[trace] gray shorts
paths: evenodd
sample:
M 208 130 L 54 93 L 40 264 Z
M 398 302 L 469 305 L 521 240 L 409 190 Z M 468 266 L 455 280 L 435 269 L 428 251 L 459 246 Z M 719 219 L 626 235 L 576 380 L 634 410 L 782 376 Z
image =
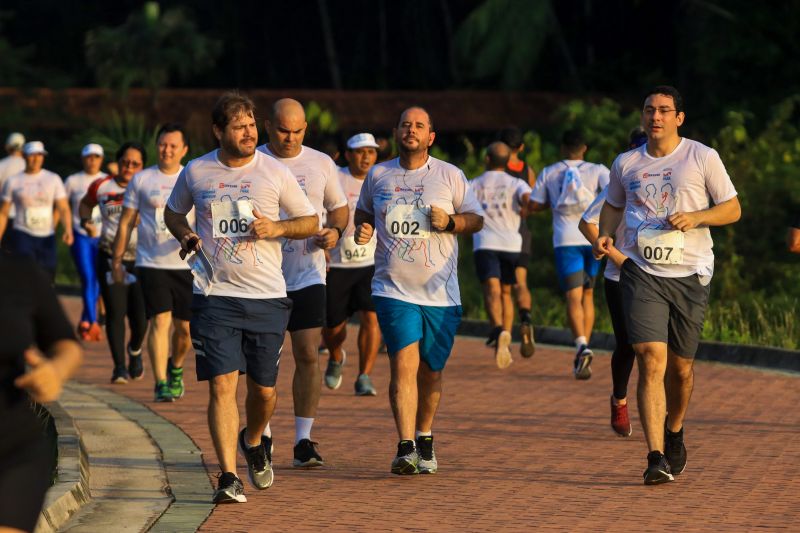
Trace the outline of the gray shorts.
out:
M 287 298 L 263 299 L 252 299 L 218 296 L 206 296 L 194 294 L 192 303 L 191 334 L 192 343 L 195 349 L 197 378 L 201 381 L 236 371 L 247 374 L 258 384 L 265 387 L 273 387 L 277 380 L 280 355 L 291 308 L 291 301 Z
M 686 358 L 693 358 L 697 350 L 703 326 L 705 311 L 709 300 L 710 284 L 703 287 L 697 274 L 686 277 L 672 278 L 654 276 L 644 271 L 632 260 L 627 260 L 623 263 L 620 280 L 623 294 L 623 302 L 629 343 L 634 344 L 649 342 L 664 342 L 673 353 Z

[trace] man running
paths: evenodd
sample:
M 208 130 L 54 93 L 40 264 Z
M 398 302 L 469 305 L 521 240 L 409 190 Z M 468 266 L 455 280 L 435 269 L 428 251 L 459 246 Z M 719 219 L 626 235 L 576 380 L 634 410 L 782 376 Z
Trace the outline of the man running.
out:
M 533 211 L 541 211 L 550 206 L 553 212 L 553 243 L 556 267 L 560 288 L 565 293 L 568 320 L 574 339 L 576 350 L 573 366 L 573 372 L 576 379 L 586 380 L 591 377 L 591 362 L 593 354 L 588 347 L 595 316 L 593 297 L 594 282 L 601 263 L 593 257 L 591 245 L 577 228 L 582 214 L 608 182 L 609 169 L 603 165 L 584 161 L 587 145 L 581 131 L 568 129 L 563 136 L 561 146 L 563 160 L 544 168 L 538 177 L 531 196 Z
M 156 135 L 157 164 L 143 170 L 135 175 L 126 189 L 119 226 L 113 245 L 113 274 L 115 282 L 121 283 L 125 275 L 122 260 L 132 232 L 140 216 L 135 264 L 141 283 L 149 329 L 147 344 L 154 376 L 154 398 L 156 402 L 171 402 L 184 396 L 183 363 L 191 344 L 189 321 L 191 317 L 192 279 L 188 264 L 179 257 L 180 246 L 171 236 L 164 221 L 164 209 L 182 168 L 181 161 L 189 149 L 187 134 L 180 124 L 170 123 L 161 127 Z M 194 225 L 194 212 L 189 212 L 189 223 Z
M 188 163 L 178 178 L 165 209 L 165 223 L 185 253 L 197 252 L 192 258 L 195 277 L 191 324 L 191 335 L 197 358 L 197 379 L 209 381 L 210 397 L 208 409 L 209 428 L 222 473 L 213 497 L 215 503 L 245 502 L 244 488 L 236 472 L 236 443 L 247 460 L 249 479 L 259 490 L 270 487 L 274 479 L 271 454 L 272 439 L 261 435 L 274 412 L 280 353 L 291 306 L 281 271 L 281 238 L 301 239 L 313 235 L 319 225 L 316 213 L 289 170 L 283 165 L 257 151 L 257 130 L 254 105 L 250 99 L 237 93 L 226 93 L 217 102 L 212 112 L 212 130 L 221 147 Z M 240 431 L 236 394 L 240 373 L 247 373 L 246 426 Z M 198 227 L 196 233 L 185 216 L 194 208 Z M 280 210 L 286 215 L 281 221 Z
M 73 244 L 72 220 L 65 190 L 60 176 L 42 168 L 47 151 L 41 141 L 30 141 L 23 146 L 25 165 L 24 171 L 8 178 L 0 192 L 0 241 L 8 229 L 10 233 L 10 250 L 12 254 L 31 257 L 50 275 L 51 281 L 55 280 L 57 261 L 54 225 L 54 209 L 58 214 L 63 230 L 62 241 L 69 246 Z M 13 227 L 9 228 L 8 223 L 12 205 L 16 212 L 13 222 Z
M 318 358 L 322 328 L 325 324 L 326 296 L 326 268 L 324 251 L 335 247 L 348 222 L 347 202 L 337 176 L 337 167 L 331 158 L 323 153 L 302 145 L 307 126 L 304 108 L 298 101 L 286 98 L 275 102 L 265 126 L 269 137 L 269 144 L 262 145 L 259 150 L 288 166 L 316 211 L 320 221 L 325 217 L 325 227 L 321 226 L 313 238 L 295 240 L 288 238 L 284 240 L 282 269 L 287 285 L 287 294 L 293 305 L 287 329 L 291 333 L 292 349 L 296 365 L 293 381 L 293 394 L 296 431 L 293 466 L 298 467 L 316 467 L 325 464 L 316 448 L 316 443 L 310 439 L 321 391 L 321 375 Z
M 442 372 L 452 349 L 456 330 L 461 320 L 462 312 L 457 275 L 458 247 L 456 234 L 470 234 L 479 231 L 483 224 L 483 212 L 462 171 L 450 164 L 429 156 L 429 149 L 436 137 L 429 113 L 421 107 L 410 107 L 401 114 L 395 134 L 400 157 L 374 166 L 363 185 L 355 217 L 357 245 L 367 245 L 375 232 L 377 239 L 372 295 L 379 321 L 389 352 L 391 373 L 390 400 L 400 441 L 391 468 L 393 474 L 436 473 L 438 465 L 433 446 L 432 424 L 442 392 Z
M 0 160 L 0 192 L 2 191 L 6 181 L 10 176 L 18 174 L 25 170 L 25 161 L 22 155 L 22 149 L 25 143 L 25 139 L 24 135 L 18 132 L 12 132 L 7 138 L 4 146 L 7 156 Z M 8 250 L 10 245 L 10 231 L 2 239 L 0 246 L 3 250 Z M 13 227 L 13 221 L 15 217 L 15 212 L 13 204 L 8 216 L 8 225 Z
M 348 139 L 345 154 L 348 165 L 338 170 L 338 177 L 348 200 L 349 222 L 337 246 L 330 250 L 329 270 L 327 274 L 327 297 L 326 326 L 323 330 L 323 336 L 330 355 L 325 375 L 326 387 L 336 390 L 341 384 L 345 353 L 342 346 L 346 338 L 347 318 L 357 311 L 360 313 L 360 326 L 358 335 L 359 371 L 354 387 L 356 396 L 375 396 L 377 393 L 369 375 L 376 360 L 381 336 L 371 294 L 371 284 L 374 273 L 374 261 L 375 243 L 374 237 L 367 245 L 356 245 L 354 238 L 355 229 L 353 218 L 364 180 L 376 161 L 378 144 L 370 133 L 360 133 Z
M 99 230 L 101 226 L 101 217 L 99 207 L 95 207 L 92 212 L 93 225 L 92 229 L 95 233 L 90 235 L 80 224 L 79 206 L 89 187 L 96 180 L 106 176 L 101 170 L 104 154 L 103 147 L 98 144 L 91 143 L 84 146 L 81 152 L 83 170 L 68 177 L 64 184 L 72 215 L 72 222 L 74 241 L 70 249 L 73 260 L 81 282 L 83 309 L 78 327 L 78 333 L 83 341 L 100 341 L 102 336 L 97 314 L 97 306 L 100 295 L 100 287 L 96 273 L 96 264 L 99 241 Z
M 612 236 L 624 217 L 626 231 L 615 240 L 620 251 L 630 259 L 622 264 L 620 281 L 628 335 L 639 363 L 638 408 L 649 451 L 644 478 L 645 485 L 670 482 L 685 469 L 687 455 L 683 440 L 683 423 L 693 386 L 693 359 L 699 343 L 714 265 L 710 227 L 726 225 L 737 221 L 741 214 L 737 193 L 717 152 L 701 143 L 680 137 L 678 130 L 685 120 L 682 97 L 674 87 L 658 86 L 647 93 L 641 120 L 649 139 L 644 146 L 618 156 L 613 164 L 607 198 L 600 215 L 599 236 L 594 243 L 594 252 L 599 257 L 610 254 L 615 241 Z
M 498 141 L 488 145 L 486 159 L 486 171 L 469 183 L 485 212 L 483 229 L 473 235 L 474 260 L 477 274 L 483 288 L 485 306 L 492 330 L 487 344 L 495 346 L 495 361 L 499 369 L 506 369 L 512 362 L 510 347 L 514 312 L 510 296 L 512 286 L 516 280 L 515 275 L 523 239 L 519 231 L 521 215 L 528 203 L 531 189 L 525 181 L 513 177 L 505 172 L 511 150 L 506 144 Z M 533 351 L 522 350 L 525 357 L 533 356 Z M 527 340 L 533 346 L 532 333 Z
M 787 251 L 794 253 L 800 253 L 800 213 L 794 217 L 794 220 L 790 226 L 787 233 Z

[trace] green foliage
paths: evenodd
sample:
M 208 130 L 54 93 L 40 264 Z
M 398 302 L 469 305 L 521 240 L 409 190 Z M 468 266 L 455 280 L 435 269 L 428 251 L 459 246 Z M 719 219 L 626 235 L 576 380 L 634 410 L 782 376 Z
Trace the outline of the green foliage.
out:
M 338 123 L 335 116 L 330 110 L 322 108 L 317 102 L 312 100 L 305 106 L 305 112 L 309 130 L 313 131 L 317 134 L 326 134 L 335 133 L 338 129 Z
M 130 141 L 135 141 L 143 144 L 147 152 L 148 164 L 155 161 L 156 147 L 156 133 L 159 126 L 149 127 L 143 115 L 127 111 L 121 114 L 112 109 L 105 117 L 99 125 L 78 133 L 65 143 L 64 148 L 69 154 L 79 154 L 82 147 L 89 142 L 100 144 L 104 149 L 107 161 L 113 160 L 116 152 L 123 143 Z

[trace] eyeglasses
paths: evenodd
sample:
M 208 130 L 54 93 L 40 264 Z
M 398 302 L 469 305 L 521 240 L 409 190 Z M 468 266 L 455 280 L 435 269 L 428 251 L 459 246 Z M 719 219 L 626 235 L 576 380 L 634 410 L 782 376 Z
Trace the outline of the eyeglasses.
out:
M 119 161 L 119 166 L 122 167 L 138 168 L 142 166 L 142 163 L 137 161 L 124 160 L 120 160 L 122 161 Z
M 662 115 L 675 111 L 676 112 L 678 111 L 674 108 L 671 108 L 664 106 L 658 108 L 650 106 L 646 106 L 643 110 L 644 115 L 649 116 L 653 116 L 657 112 Z

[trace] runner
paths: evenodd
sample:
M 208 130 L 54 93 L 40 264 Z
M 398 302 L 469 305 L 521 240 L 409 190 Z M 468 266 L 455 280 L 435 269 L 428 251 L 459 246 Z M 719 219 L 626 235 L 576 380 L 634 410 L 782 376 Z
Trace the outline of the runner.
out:
M 644 473 L 644 484 L 657 484 L 670 481 L 686 467 L 686 450 L 683 440 L 683 421 L 693 386 L 693 362 L 704 320 L 714 263 L 709 226 L 721 226 L 736 222 L 741 214 L 737 193 L 716 151 L 700 143 L 679 136 L 678 129 L 685 120 L 682 98 L 674 87 L 659 86 L 647 93 L 642 114 L 642 123 L 649 137 L 646 145 L 618 156 L 614 162 L 606 201 L 601 212 L 598 237 L 593 246 L 597 257 L 610 254 L 615 241 L 611 236 L 624 217 L 626 230 L 620 241 L 620 251 L 630 259 L 623 264 L 620 279 L 628 336 L 639 363 L 638 408 L 649 451 L 647 468 Z
M 371 283 L 374 272 L 374 239 L 364 246 L 355 245 L 354 237 L 355 229 L 353 218 L 363 183 L 369 171 L 375 164 L 378 144 L 370 133 L 360 133 L 348 139 L 345 154 L 348 166 L 339 169 L 338 176 L 348 201 L 349 219 L 347 226 L 337 246 L 330 250 L 329 270 L 327 274 L 327 292 L 326 326 L 323 330 L 323 336 L 330 355 L 325 375 L 326 387 L 337 390 L 342 380 L 342 372 L 346 355 L 342 347 L 347 335 L 347 318 L 357 311 L 360 315 L 360 325 L 358 337 L 359 359 L 359 372 L 354 386 L 356 396 L 375 396 L 377 392 L 369 376 L 376 359 L 381 337 L 377 319 L 371 297 Z
M 532 304 L 531 293 L 527 285 L 528 266 L 532 252 L 532 235 L 527 220 L 528 208 L 523 206 L 520 219 L 519 232 L 522 238 L 521 250 L 516 263 L 514 290 L 520 318 L 520 334 L 522 341 L 520 345 L 520 352 L 523 357 L 531 357 L 535 350 L 533 325 L 530 315 Z M 511 155 L 505 169 L 506 173 L 522 180 L 532 188 L 536 182 L 535 172 L 520 156 L 525 148 L 521 131 L 515 127 L 510 127 L 500 131 L 499 140 L 509 146 L 511 150 Z M 504 306 L 511 308 L 511 294 L 506 290 L 503 294 Z
M 486 172 L 469 182 L 485 213 L 483 229 L 473 235 L 474 258 L 476 271 L 483 288 L 485 306 L 492 330 L 486 345 L 495 345 L 495 360 L 499 369 L 506 369 L 512 362 L 510 347 L 514 312 L 510 295 L 512 286 L 516 280 L 515 273 L 523 241 L 519 229 L 524 225 L 519 222 L 527 204 L 532 190 L 525 181 L 513 177 L 505 172 L 512 150 L 504 143 L 497 141 L 487 147 Z M 522 354 L 526 357 L 533 356 L 533 336 L 528 315 L 526 339 L 532 349 L 522 349 Z
M 790 226 L 787 233 L 787 251 L 794 253 L 800 253 L 800 213 L 794 216 L 794 220 Z
M 62 241 L 69 246 L 73 244 L 72 223 L 66 193 L 60 176 L 42 168 L 47 153 L 42 142 L 32 141 L 24 144 L 23 151 L 25 163 L 24 171 L 9 177 L 3 187 L 0 204 L 0 241 L 8 230 L 10 234 L 10 252 L 15 255 L 32 257 L 39 265 L 50 274 L 51 283 L 55 280 L 57 258 L 54 225 L 54 211 L 58 214 L 59 222 L 63 227 Z M 11 228 L 8 223 L 12 205 L 16 212 Z
M 25 143 L 25 138 L 21 133 L 13 132 L 7 138 L 5 144 L 5 148 L 7 156 L 0 160 L 0 193 L 6 181 L 11 176 L 23 172 L 25 168 L 25 161 L 22 155 L 22 148 Z M 0 246 L 1 250 L 9 250 L 10 242 L 10 232 L 8 232 L 1 241 Z M 9 217 L 8 225 L 13 228 L 13 221 L 15 217 L 15 210 L 12 204 L 8 219 Z
M 98 247 L 96 270 L 107 315 L 106 334 L 114 365 L 111 382 L 117 384 L 125 384 L 131 379 L 141 379 L 143 375 L 142 348 L 147 325 L 141 283 L 133 274 L 136 249 L 136 230 L 132 235 L 123 256 L 123 264 L 128 274 L 123 282 L 111 280 L 113 245 L 123 207 L 123 200 L 126 189 L 134 174 L 143 168 L 146 158 L 145 148 L 139 142 L 126 142 L 117 150 L 116 157 L 120 171 L 119 175 L 100 178 L 91 184 L 79 205 L 80 225 L 90 236 L 99 233 L 92 217 L 94 207 L 99 206 L 102 224 Z M 130 332 L 130 338 L 125 348 L 125 319 L 127 315 Z M 124 366 L 126 350 L 128 357 L 128 367 Z
M 180 244 L 173 240 L 165 224 L 163 215 L 167 200 L 182 169 L 181 161 L 189 151 L 188 137 L 180 124 L 170 123 L 161 127 L 156 135 L 157 164 L 134 175 L 126 191 L 118 230 L 113 245 L 113 279 L 117 284 L 124 280 L 125 272 L 122 262 L 133 230 L 140 216 L 136 253 L 136 274 L 141 282 L 149 328 L 147 345 L 154 376 L 154 398 L 156 402 L 171 402 L 184 396 L 183 363 L 191 344 L 189 321 L 191 317 L 192 279 L 188 264 L 180 258 Z M 194 211 L 189 213 L 189 221 L 194 226 Z
M 236 456 L 237 443 L 247 462 L 250 481 L 259 489 L 266 489 L 273 484 L 271 438 L 261 436 L 273 413 L 277 397 L 275 388 L 283 340 L 291 306 L 280 269 L 282 237 L 301 239 L 314 234 L 318 226 L 317 216 L 290 171 L 283 165 L 257 151 L 257 131 L 254 105 L 250 99 L 237 93 L 226 93 L 217 102 L 212 112 L 212 130 L 221 147 L 188 163 L 176 182 L 165 211 L 165 222 L 173 236 L 181 242 L 182 254 L 197 252 L 191 259 L 196 273 L 192 308 L 191 335 L 196 354 L 198 380 L 209 381 L 210 396 L 208 422 L 221 473 L 213 498 L 214 503 L 246 502 L 243 486 L 237 475 Z M 247 373 L 246 426 L 240 432 L 236 392 L 240 373 Z M 197 214 L 197 232 L 193 231 L 186 216 L 194 208 Z M 279 221 L 279 209 L 292 218 Z
M 70 175 L 65 182 L 65 188 L 72 214 L 72 222 L 74 241 L 70 249 L 81 283 L 83 309 L 78 327 L 78 333 L 83 341 L 101 341 L 102 329 L 98 322 L 97 306 L 100 293 L 100 288 L 95 269 L 97 259 L 99 240 L 99 232 L 91 235 L 80 224 L 79 206 L 89 187 L 95 180 L 107 176 L 101 170 L 104 154 L 102 146 L 95 144 L 87 144 L 81 151 L 83 171 Z M 92 216 L 95 232 L 101 228 L 101 217 L 99 208 L 95 207 L 92 212 Z
M 286 98 L 274 103 L 265 125 L 270 143 L 260 146 L 259 150 L 288 166 L 316 211 L 320 221 L 325 218 L 325 228 L 319 222 L 319 229 L 313 238 L 295 240 L 288 238 L 284 240 L 282 268 L 287 287 L 287 293 L 293 304 L 287 329 L 291 333 L 292 349 L 296 365 L 293 380 L 293 400 L 296 430 L 293 466 L 298 467 L 316 467 L 325 464 L 316 448 L 317 443 L 311 440 L 311 431 L 315 418 L 321 390 L 318 350 L 321 340 L 322 327 L 325 323 L 326 271 L 324 251 L 335 247 L 348 222 L 347 200 L 339 183 L 336 166 L 330 157 L 302 144 L 307 128 L 304 109 L 298 101 Z
M 432 157 L 428 152 L 435 138 L 434 128 L 428 112 L 419 107 L 410 107 L 401 114 L 395 135 L 400 157 L 374 166 L 363 185 L 355 217 L 357 245 L 366 245 L 376 233 L 375 273 L 372 284 L 373 299 L 390 358 L 390 400 L 400 441 L 390 470 L 396 474 L 433 474 L 439 469 L 433 445 L 432 425 L 442 392 L 442 372 L 452 349 L 456 330 L 461 320 L 462 312 L 457 275 L 458 245 L 455 234 L 470 234 L 481 230 L 483 212 L 462 171 L 450 164 Z
M 595 317 L 593 294 L 595 278 L 599 271 L 600 262 L 593 257 L 591 245 L 577 228 L 582 214 L 608 182 L 609 169 L 603 165 L 584 161 L 587 146 L 582 133 L 577 130 L 568 130 L 563 135 L 561 149 L 563 160 L 544 168 L 538 177 L 531 196 L 532 211 L 541 211 L 551 206 L 553 211 L 553 242 L 556 267 L 560 287 L 566 297 L 568 319 L 576 347 L 573 369 L 575 379 L 586 380 L 591 378 L 592 351 L 588 348 Z

